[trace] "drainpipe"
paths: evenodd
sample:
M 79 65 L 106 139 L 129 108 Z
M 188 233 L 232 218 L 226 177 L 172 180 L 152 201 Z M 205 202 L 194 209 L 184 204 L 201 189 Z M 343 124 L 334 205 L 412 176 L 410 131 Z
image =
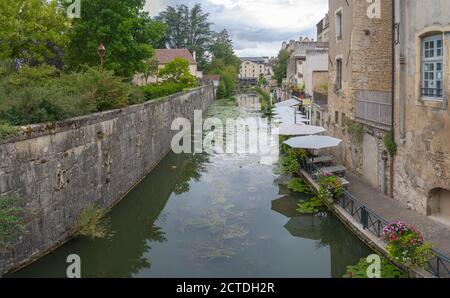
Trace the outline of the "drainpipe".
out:
M 396 46 L 395 40 L 396 26 L 396 6 L 397 0 L 391 0 L 392 10 L 391 14 L 392 22 L 392 35 L 391 39 L 392 45 L 392 75 L 392 82 L 391 88 L 392 100 L 391 131 L 393 140 L 395 140 L 395 76 L 396 56 L 395 58 L 396 52 L 395 48 Z M 390 159 L 390 197 L 393 198 L 394 194 L 394 174 L 395 156 L 392 155 Z
M 406 123 L 405 125 L 406 117 L 406 113 L 405 109 L 406 103 L 406 71 L 405 62 L 401 58 L 406 59 L 406 41 L 405 37 L 406 31 L 406 23 L 405 9 L 400 4 L 400 2 L 397 2 L 398 9 L 397 13 L 399 16 L 398 24 L 399 22 L 398 31 L 401 27 L 399 42 L 400 42 L 400 59 L 399 63 L 400 71 L 400 77 L 399 84 L 400 82 L 399 91 L 399 118 L 399 132 L 400 144 L 404 144 L 406 141 Z

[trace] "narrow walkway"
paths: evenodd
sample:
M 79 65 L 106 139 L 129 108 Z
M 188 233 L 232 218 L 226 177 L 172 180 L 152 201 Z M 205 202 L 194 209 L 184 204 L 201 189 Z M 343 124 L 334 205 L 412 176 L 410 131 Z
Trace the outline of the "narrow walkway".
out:
M 436 250 L 437 250 L 450 257 L 450 227 L 440 223 L 428 217 L 407 209 L 398 202 L 388 197 L 383 195 L 370 185 L 354 174 L 347 172 L 346 174 L 346 178 L 350 183 L 349 192 L 353 195 L 370 209 L 381 217 L 388 221 L 392 221 L 399 220 L 417 227 L 424 235 L 425 239 L 433 244 Z

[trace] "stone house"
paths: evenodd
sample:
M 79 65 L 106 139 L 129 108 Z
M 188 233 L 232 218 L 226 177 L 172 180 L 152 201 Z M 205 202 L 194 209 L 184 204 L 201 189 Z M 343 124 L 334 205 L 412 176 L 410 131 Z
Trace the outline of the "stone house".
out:
M 360 175 L 370 184 L 386 194 L 392 193 L 392 160 L 387 152 L 383 141 L 386 135 L 391 134 L 392 126 L 392 12 L 391 0 L 383 0 L 381 6 L 380 17 L 368 17 L 368 10 L 371 4 L 365 1 L 353 0 L 329 0 L 329 66 L 328 97 L 327 102 L 313 106 L 313 123 L 323 123 L 329 134 L 343 140 L 342 145 L 333 151 L 336 159 L 350 170 Z
M 328 12 L 323 19 L 316 25 L 317 29 L 317 41 L 320 42 L 328 42 L 329 40 L 329 17 Z
M 294 41 L 292 40 L 288 43 L 284 42 L 281 48 L 290 52 L 290 57 L 288 61 L 286 79 L 285 84 L 291 87 L 294 86 L 300 86 L 304 84 L 306 85 L 305 76 L 306 70 L 307 51 L 314 51 L 321 52 L 321 50 L 328 48 L 328 43 L 324 42 L 316 42 L 312 39 L 300 37 L 299 41 Z M 326 57 L 325 61 L 328 59 Z
M 191 74 L 200 80 L 203 76 L 203 73 L 197 69 L 197 63 L 193 55 L 186 49 L 155 49 L 155 58 L 158 62 L 158 70 L 160 70 L 175 59 L 180 58 L 184 59 L 189 62 L 189 69 Z M 142 74 L 136 74 L 132 82 L 137 85 L 143 85 L 157 83 L 158 81 L 158 76 L 153 76 L 149 77 L 147 81 Z
M 450 73 L 450 2 L 435 0 L 380 0 L 379 15 L 369 13 L 371 4 L 364 1 L 329 0 L 330 35 L 329 46 L 329 77 L 328 100 L 313 105 L 313 123 L 325 125 L 330 135 L 343 139 L 342 145 L 333 151 L 337 160 L 356 173 L 381 192 L 392 197 L 408 208 L 450 224 L 450 116 L 448 104 Z M 396 152 L 390 152 L 388 144 L 396 145 Z M 388 141 L 391 135 L 394 142 Z
M 395 175 L 394 180 L 394 197 L 408 207 L 419 212 L 450 223 L 450 113 L 449 109 L 450 87 L 450 1 L 430 0 L 395 0 L 395 32 L 394 36 L 395 52 L 395 94 L 394 108 L 395 138 L 398 149 L 394 164 Z
M 273 71 L 271 61 L 268 57 L 241 57 L 241 64 L 240 69 L 239 78 L 243 80 L 258 80 L 261 76 L 267 79 L 272 77 Z

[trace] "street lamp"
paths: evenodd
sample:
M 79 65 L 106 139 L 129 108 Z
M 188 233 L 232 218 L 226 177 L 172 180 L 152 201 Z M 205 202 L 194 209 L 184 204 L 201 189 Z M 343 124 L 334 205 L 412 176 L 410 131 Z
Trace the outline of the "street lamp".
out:
M 100 58 L 100 70 L 103 70 L 104 57 L 106 52 L 106 49 L 103 43 L 100 43 L 99 47 L 98 48 L 98 54 Z

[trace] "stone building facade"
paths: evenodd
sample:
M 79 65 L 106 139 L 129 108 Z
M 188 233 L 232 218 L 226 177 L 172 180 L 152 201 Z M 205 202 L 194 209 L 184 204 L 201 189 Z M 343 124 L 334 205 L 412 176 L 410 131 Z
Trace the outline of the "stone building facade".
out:
M 430 0 L 395 0 L 395 21 L 396 25 L 395 40 L 395 110 L 395 138 L 398 149 L 395 161 L 394 197 L 410 208 L 424 214 L 449 222 L 450 214 L 450 113 L 449 109 L 450 87 L 450 1 Z
M 356 0 L 329 0 L 329 21 L 330 25 L 329 40 L 329 68 L 328 99 L 326 113 L 318 105 L 313 112 L 314 117 L 313 122 L 317 122 L 317 117 L 321 118 L 329 134 L 343 140 L 342 145 L 333 152 L 337 160 L 350 170 L 362 176 L 365 180 L 385 194 L 389 194 L 392 190 L 391 172 L 392 168 L 392 161 L 385 148 L 383 140 L 385 136 L 391 132 L 392 122 L 392 10 L 391 0 L 382 0 L 380 13 L 378 17 L 369 16 L 370 2 Z
M 329 16 L 327 13 L 324 18 L 316 25 L 317 31 L 317 41 L 320 42 L 328 42 L 329 40 Z

